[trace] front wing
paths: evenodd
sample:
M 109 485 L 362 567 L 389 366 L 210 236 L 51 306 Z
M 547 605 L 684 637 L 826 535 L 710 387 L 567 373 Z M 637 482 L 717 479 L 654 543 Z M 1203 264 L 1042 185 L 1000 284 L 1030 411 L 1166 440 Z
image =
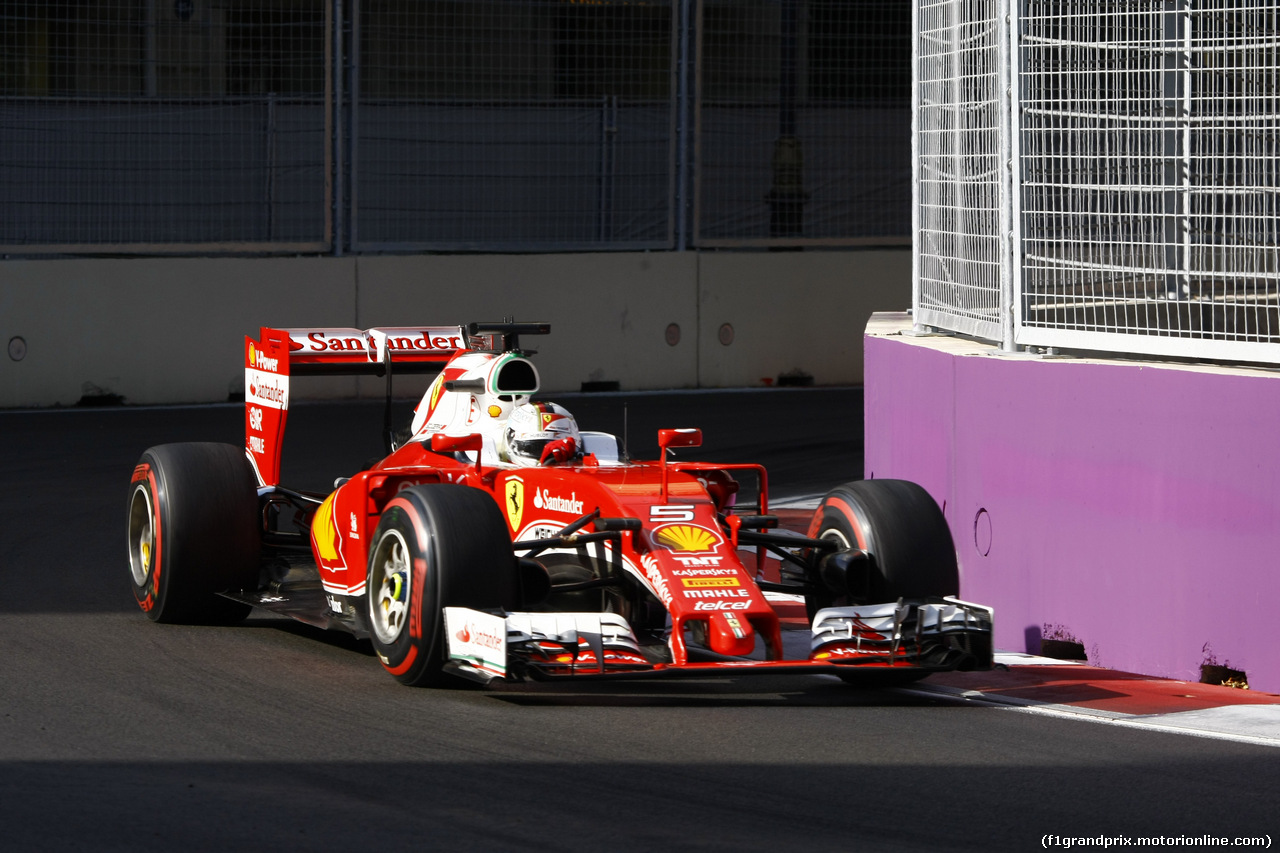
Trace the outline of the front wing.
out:
M 808 632 L 808 649 L 781 659 L 730 658 L 707 653 L 703 659 L 680 664 L 651 659 L 624 618 L 612 613 L 488 613 L 462 608 L 444 608 L 450 661 L 445 668 L 460 676 L 484 683 L 497 679 L 589 677 L 622 677 L 706 675 L 711 671 L 742 673 L 787 671 L 848 675 L 855 671 L 909 671 L 928 672 L 985 669 L 992 667 L 992 609 L 950 597 L 900 601 L 888 604 L 827 608 L 817 613 Z

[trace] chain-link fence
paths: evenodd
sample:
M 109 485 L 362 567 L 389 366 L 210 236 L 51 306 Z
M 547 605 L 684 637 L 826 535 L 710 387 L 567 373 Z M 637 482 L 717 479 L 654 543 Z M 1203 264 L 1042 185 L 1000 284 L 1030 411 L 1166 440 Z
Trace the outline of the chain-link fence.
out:
M 0 243 L 7 252 L 38 246 L 50 251 L 106 250 L 140 252 L 169 247 L 245 249 L 268 243 L 282 249 L 324 248 L 326 159 L 325 106 L 326 11 L 320 4 L 218 4 L 204 0 L 133 2 L 8 2 L 0 3 Z
M 999 341 L 1008 349 L 1024 345 L 1280 363 L 1280 170 L 1276 165 L 1280 134 L 1280 5 L 1272 0 L 1096 0 L 1066 5 L 1050 0 L 918 0 L 916 35 L 919 111 L 915 163 L 919 179 L 915 259 L 920 284 L 916 303 L 921 323 Z
M 910 233 L 910 209 L 901 202 L 910 196 L 910 40 L 910 5 L 899 0 L 810 0 L 806 2 L 708 0 L 698 6 L 697 197 L 696 238 L 699 245 L 889 243 Z
M 909 232 L 909 6 L 891 0 L 38 0 L 0 0 L 0 252 L 39 252 L 545 250 L 667 248 L 904 242 Z

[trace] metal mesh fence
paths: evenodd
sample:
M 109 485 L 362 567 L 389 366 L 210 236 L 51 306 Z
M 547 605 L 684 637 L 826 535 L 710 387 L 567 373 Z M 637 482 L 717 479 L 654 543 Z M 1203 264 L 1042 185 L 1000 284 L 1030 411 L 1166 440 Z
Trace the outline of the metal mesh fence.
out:
M 200 0 L 173 2 L 12 2 L 0 4 L 0 245 L 9 250 L 41 245 L 47 250 L 157 250 L 175 244 L 244 249 L 264 241 L 285 245 L 323 247 L 325 238 L 324 7 L 320 4 L 216 3 Z
M 919 190 L 915 211 L 918 322 L 998 341 L 1006 347 L 1044 346 L 1250 361 L 1280 362 L 1280 249 L 1280 166 L 1280 5 L 1274 0 L 1148 0 L 919 0 L 917 8 L 915 165 Z
M 1027 3 L 1022 22 L 1025 157 L 1023 161 L 1024 299 L 1021 308 L 1026 340 L 1078 346 L 1113 334 L 1142 335 L 1127 346 L 1170 354 L 1276 358 L 1274 352 L 1234 344 L 1280 343 L 1276 311 L 1280 273 L 1277 263 L 1277 150 L 1280 145 L 1280 8 L 1276 3 L 1245 0 L 1130 0 L 1067 8 L 1042 0 Z
M 747 0 L 710 0 L 699 5 L 696 241 L 701 245 L 893 242 L 884 238 L 905 238 L 910 229 L 910 5 L 896 0 Z
M 0 0 L 0 252 L 541 250 L 882 243 L 904 240 L 909 231 L 909 5 L 890 0 Z
M 981 337 L 1000 339 L 1001 273 L 1004 264 L 1001 239 L 1001 112 L 999 106 L 999 11 L 995 0 L 927 0 L 919 4 L 916 47 L 917 87 L 916 94 L 917 245 L 915 254 L 917 322 Z
M 357 248 L 489 246 L 507 248 L 665 247 L 671 243 L 674 124 L 673 69 L 674 8 L 671 2 L 573 4 L 503 0 L 442 0 L 408 3 L 398 0 L 365 0 L 360 4 L 355 176 L 358 198 L 352 217 Z

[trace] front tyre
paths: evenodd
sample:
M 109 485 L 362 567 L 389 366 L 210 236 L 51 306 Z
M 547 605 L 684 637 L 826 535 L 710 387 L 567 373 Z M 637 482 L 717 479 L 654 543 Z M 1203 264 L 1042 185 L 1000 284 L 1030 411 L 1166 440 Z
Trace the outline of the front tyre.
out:
M 252 608 L 219 596 L 220 591 L 256 588 L 260 550 L 256 480 L 242 448 L 212 442 L 159 445 L 144 452 L 134 470 L 130 487 L 127 530 L 131 580 L 136 601 L 149 618 L 156 622 L 194 624 L 234 624 L 244 619 Z
M 450 605 L 488 611 L 513 606 L 518 596 L 517 566 L 506 524 L 494 500 L 482 490 L 457 485 L 437 484 L 406 488 L 386 505 L 372 540 L 366 585 L 367 617 L 373 646 L 385 668 L 403 685 L 426 686 L 440 682 L 447 653 L 442 609 Z
M 861 549 L 873 556 L 865 601 L 848 601 L 823 587 L 807 597 L 810 619 L 820 608 L 845 603 L 856 604 L 893 602 L 900 598 L 925 598 L 957 595 L 959 589 L 957 560 L 953 541 L 945 518 L 933 498 L 918 483 L 902 480 L 862 480 L 844 484 L 828 493 L 816 511 L 810 529 L 811 536 L 835 541 L 841 549 Z

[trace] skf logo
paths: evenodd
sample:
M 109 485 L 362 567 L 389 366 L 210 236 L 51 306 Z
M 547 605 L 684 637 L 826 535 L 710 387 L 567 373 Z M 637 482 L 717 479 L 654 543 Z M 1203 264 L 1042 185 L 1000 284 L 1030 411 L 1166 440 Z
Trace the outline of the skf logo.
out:
M 524 507 L 524 485 L 522 480 L 513 477 L 507 480 L 504 490 L 504 506 L 510 526 L 513 530 L 519 529 Z
M 654 541 L 671 551 L 684 552 L 706 552 L 715 550 L 722 541 L 720 536 L 707 528 L 686 524 L 676 524 L 659 528 L 654 535 Z

